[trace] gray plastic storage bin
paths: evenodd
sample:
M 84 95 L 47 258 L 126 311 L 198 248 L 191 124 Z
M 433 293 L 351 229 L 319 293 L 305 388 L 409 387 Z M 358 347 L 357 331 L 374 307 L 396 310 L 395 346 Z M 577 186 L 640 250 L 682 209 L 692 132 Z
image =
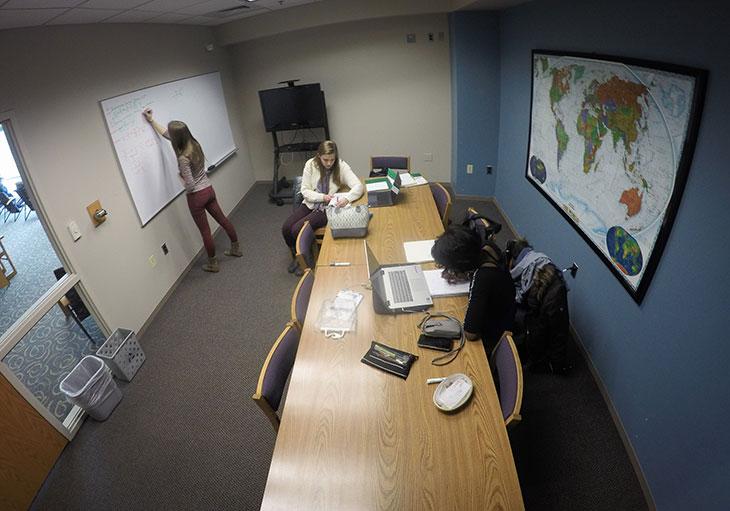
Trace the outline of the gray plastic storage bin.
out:
M 110 370 L 101 359 L 92 355 L 87 355 L 77 365 L 60 383 L 60 389 L 70 402 L 82 408 L 93 418 L 100 421 L 106 420 L 122 398 L 122 394 L 113 379 Z
M 145 360 L 145 356 L 137 340 L 135 333 L 130 330 L 118 328 L 112 334 L 97 351 L 96 355 L 107 363 L 115 376 L 124 381 L 131 381 L 134 376 L 142 364 Z

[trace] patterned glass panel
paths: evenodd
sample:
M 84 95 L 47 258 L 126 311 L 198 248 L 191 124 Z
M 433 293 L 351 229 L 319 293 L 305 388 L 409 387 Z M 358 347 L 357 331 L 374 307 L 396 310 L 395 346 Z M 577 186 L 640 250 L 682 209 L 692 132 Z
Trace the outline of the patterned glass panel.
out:
M 59 389 L 59 383 L 85 355 L 92 354 L 106 340 L 91 315 L 80 320 L 81 326 L 77 323 L 71 311 L 67 315 L 61 305 L 55 305 L 43 317 L 13 348 L 2 361 L 46 408 L 62 422 L 73 407 Z M 76 315 L 83 317 L 83 311 Z

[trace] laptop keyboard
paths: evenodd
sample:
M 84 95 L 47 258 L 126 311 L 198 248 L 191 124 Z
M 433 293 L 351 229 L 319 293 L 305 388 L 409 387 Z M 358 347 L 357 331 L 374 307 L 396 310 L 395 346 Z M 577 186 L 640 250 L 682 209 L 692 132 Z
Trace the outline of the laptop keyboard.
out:
M 413 299 L 410 286 L 406 274 L 406 270 L 398 270 L 389 272 L 391 287 L 393 294 L 394 300 L 396 303 L 411 302 Z

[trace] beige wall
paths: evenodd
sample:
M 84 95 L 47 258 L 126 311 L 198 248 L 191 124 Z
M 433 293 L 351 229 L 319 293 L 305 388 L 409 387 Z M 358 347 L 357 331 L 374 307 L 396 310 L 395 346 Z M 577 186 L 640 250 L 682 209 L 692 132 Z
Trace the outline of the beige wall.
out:
M 257 179 L 271 179 L 273 170 L 271 134 L 265 132 L 257 90 L 278 86 L 276 82 L 300 77 L 302 83 L 320 82 L 325 93 L 331 136 L 338 143 L 341 155 L 360 176 L 367 176 L 370 155 L 411 155 L 413 168 L 423 172 L 432 180 L 450 181 L 451 141 L 451 104 L 448 23 L 446 14 L 414 15 L 344 23 L 276 35 L 230 46 L 238 98 L 242 108 L 244 134 L 250 145 L 252 162 Z M 304 155 L 286 155 L 287 161 L 280 172 L 289 177 L 300 174 L 305 160 Z M 417 44 L 406 44 L 406 33 L 417 33 Z M 424 162 L 424 153 L 433 153 L 433 162 Z M 427 32 L 435 33 L 435 41 L 427 42 Z M 439 31 L 443 33 L 443 40 L 438 40 Z
M 0 31 L 0 54 L 3 64 L 3 75 L 0 81 L 0 112 L 5 119 L 10 115 L 33 184 L 47 213 L 51 226 L 93 301 L 110 327 L 140 328 L 201 247 L 202 241 L 187 209 L 183 194 L 142 229 L 124 182 L 99 106 L 100 100 L 163 82 L 217 70 L 221 71 L 232 129 L 239 152 L 219 169 L 212 178 L 223 209 L 230 212 L 254 182 L 246 141 L 242 131 L 239 104 L 235 97 L 230 64 L 225 48 L 206 53 L 203 46 L 214 39 L 209 28 L 159 25 L 81 25 Z M 97 229 L 93 227 L 84 208 L 97 198 L 110 213 L 107 221 Z M 84 236 L 74 244 L 66 229 L 69 220 L 76 220 Z M 165 257 L 159 247 L 166 241 L 171 253 Z M 152 269 L 147 260 L 153 253 L 159 264 Z

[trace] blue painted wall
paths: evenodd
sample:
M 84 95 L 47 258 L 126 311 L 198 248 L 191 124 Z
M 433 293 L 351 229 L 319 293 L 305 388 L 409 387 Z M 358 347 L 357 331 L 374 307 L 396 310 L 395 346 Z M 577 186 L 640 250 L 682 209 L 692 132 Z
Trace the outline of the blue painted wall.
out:
M 498 153 L 499 107 L 499 45 L 498 14 L 493 12 L 456 12 L 449 15 L 450 31 L 452 79 L 452 183 L 457 194 L 490 196 L 494 195 Z M 474 173 L 469 175 L 465 172 L 468 163 L 474 164 Z M 486 164 L 494 166 L 494 171 L 490 176 L 485 173 Z
M 728 266 L 730 214 L 729 116 L 730 112 L 730 9 L 721 1 L 630 0 L 598 1 L 540 0 L 504 11 L 500 17 L 501 84 L 499 142 L 499 167 L 495 191 L 498 200 L 521 233 L 563 265 L 575 260 L 581 268 L 569 294 L 572 320 L 609 393 L 637 455 L 658 509 L 679 510 L 730 510 L 730 313 L 730 270 Z M 642 305 L 638 306 L 579 235 L 524 177 L 529 125 L 532 48 L 592 52 L 667 62 L 708 69 L 709 79 L 702 122 L 689 178 L 669 240 Z M 460 101 L 460 111 L 469 107 Z M 494 59 L 487 51 L 486 61 Z

